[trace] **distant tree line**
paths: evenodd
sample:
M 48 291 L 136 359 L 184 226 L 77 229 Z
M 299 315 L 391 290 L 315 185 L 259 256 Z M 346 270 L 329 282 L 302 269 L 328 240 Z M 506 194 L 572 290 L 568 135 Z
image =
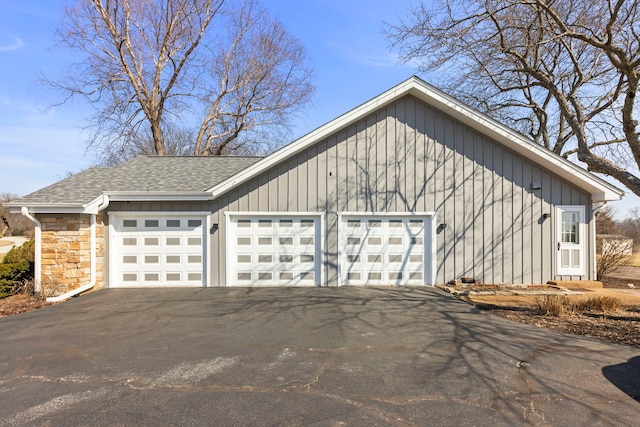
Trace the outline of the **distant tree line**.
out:
M 640 249 L 640 207 L 633 208 L 624 219 L 620 220 L 614 219 L 612 208 L 608 206 L 599 211 L 596 217 L 596 235 L 621 235 L 634 240 L 634 252 L 638 252 Z

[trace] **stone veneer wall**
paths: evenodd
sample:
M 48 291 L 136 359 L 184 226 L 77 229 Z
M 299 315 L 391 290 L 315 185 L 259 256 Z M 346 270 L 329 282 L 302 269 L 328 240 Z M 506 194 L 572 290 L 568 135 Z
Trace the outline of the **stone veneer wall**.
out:
M 90 215 L 81 214 L 71 215 L 47 215 L 37 216 L 42 226 L 41 270 L 42 292 L 46 297 L 59 295 L 77 288 L 91 281 L 90 230 Z M 103 214 L 96 216 L 96 288 L 103 288 L 104 278 L 104 267 L 105 231 Z

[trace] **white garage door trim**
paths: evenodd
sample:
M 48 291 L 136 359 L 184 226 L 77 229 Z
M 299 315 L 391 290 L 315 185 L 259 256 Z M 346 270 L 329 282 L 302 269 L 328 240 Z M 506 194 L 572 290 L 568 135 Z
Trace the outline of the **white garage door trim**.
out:
M 196 211 L 197 212 L 187 211 L 183 212 L 175 211 L 140 211 L 136 212 L 122 211 L 113 211 L 108 213 L 109 217 L 108 238 L 108 286 L 121 288 L 130 287 L 153 287 L 156 285 L 145 283 L 136 283 L 128 284 L 123 281 L 119 273 L 125 269 L 120 267 L 121 261 L 119 257 L 122 249 L 119 239 L 120 232 L 116 229 L 116 225 L 121 221 L 128 219 L 173 220 L 180 218 L 201 220 L 202 252 L 201 264 L 202 280 L 196 283 L 195 280 L 176 283 L 175 285 L 164 280 L 158 280 L 158 286 L 164 287 L 177 286 L 183 287 L 188 286 L 198 287 L 207 286 L 210 275 L 210 264 L 209 260 L 210 248 L 210 239 L 207 237 L 210 229 L 210 212 Z M 159 230 L 156 234 L 162 234 L 163 231 L 161 226 Z M 179 233 L 178 229 L 175 233 Z M 138 234 L 142 232 L 134 232 Z
M 348 231 L 349 220 L 358 220 L 367 219 L 367 224 L 370 219 L 385 220 L 399 219 L 404 222 L 408 220 L 422 220 L 424 229 L 423 230 L 423 279 L 420 284 L 435 285 L 436 243 L 435 212 L 407 213 L 377 213 L 355 212 L 338 212 L 338 286 L 345 286 L 352 285 L 348 283 L 346 266 L 354 264 L 346 258 L 351 255 L 356 257 L 360 254 L 350 254 L 348 248 L 348 239 L 353 231 Z M 408 281 L 404 279 L 396 279 L 395 282 L 383 277 L 379 283 L 380 285 L 400 284 Z M 362 285 L 367 284 L 374 285 L 378 283 L 372 283 L 362 277 L 357 285 Z M 377 261 L 386 266 L 389 260 L 385 260 Z M 414 281 L 405 284 L 418 284 Z M 403 246 L 408 243 L 403 241 Z M 354 277 L 353 281 L 358 282 Z M 386 267 L 382 268 L 386 271 Z M 361 276 L 364 272 L 360 272 Z
M 227 286 L 280 286 L 288 284 L 289 279 L 272 278 L 270 282 L 265 281 L 264 285 L 256 282 L 255 274 L 245 281 L 238 280 L 237 273 L 241 272 L 236 268 L 237 262 L 236 244 L 238 236 L 237 225 L 239 220 L 261 221 L 272 220 L 313 220 L 315 225 L 313 242 L 314 252 L 313 283 L 296 283 L 295 286 L 321 286 L 324 282 L 323 254 L 324 242 L 324 213 L 313 212 L 225 212 L 226 244 L 226 268 L 225 281 Z M 252 250 L 258 256 L 259 247 L 252 245 Z M 292 274 L 296 274 L 295 267 L 291 267 Z M 252 256 L 250 262 L 259 262 Z M 275 263 L 279 262 L 272 256 L 271 261 Z M 290 263 L 297 263 L 301 260 L 295 260 Z M 284 270 L 277 273 L 290 273 Z M 273 241 L 273 246 L 279 246 Z M 296 227 L 296 222 L 292 225 Z

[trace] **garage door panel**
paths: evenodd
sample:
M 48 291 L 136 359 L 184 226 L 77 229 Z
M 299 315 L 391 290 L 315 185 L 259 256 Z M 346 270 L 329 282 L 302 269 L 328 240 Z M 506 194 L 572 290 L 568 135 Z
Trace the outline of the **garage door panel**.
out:
M 321 225 L 319 217 L 310 218 L 272 217 L 257 217 L 232 215 L 229 221 L 228 253 L 230 254 L 230 263 L 228 267 L 228 284 L 249 286 L 260 285 L 316 285 L 320 283 L 320 233 Z
M 132 218 L 123 214 L 112 216 L 113 229 L 111 254 L 113 270 L 112 286 L 174 286 L 189 285 L 203 286 L 205 278 L 204 237 L 206 231 L 204 225 L 206 221 L 203 217 L 184 216 L 186 217 L 165 216 L 150 214 Z
M 359 216 L 343 215 L 340 222 L 341 274 L 341 282 L 346 285 L 387 284 L 424 284 L 428 282 L 427 245 L 431 221 L 430 217 L 411 218 L 403 217 Z

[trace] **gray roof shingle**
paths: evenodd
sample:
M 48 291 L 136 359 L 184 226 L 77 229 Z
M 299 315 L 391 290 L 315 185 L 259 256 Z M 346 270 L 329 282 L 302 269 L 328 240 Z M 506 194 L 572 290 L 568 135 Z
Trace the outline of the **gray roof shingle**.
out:
M 13 202 L 12 204 L 26 206 L 30 204 L 88 204 L 105 192 L 127 191 L 132 192 L 203 192 L 259 161 L 260 157 L 215 156 L 207 157 L 142 156 L 115 167 L 96 167 L 84 171 L 25 196 Z

